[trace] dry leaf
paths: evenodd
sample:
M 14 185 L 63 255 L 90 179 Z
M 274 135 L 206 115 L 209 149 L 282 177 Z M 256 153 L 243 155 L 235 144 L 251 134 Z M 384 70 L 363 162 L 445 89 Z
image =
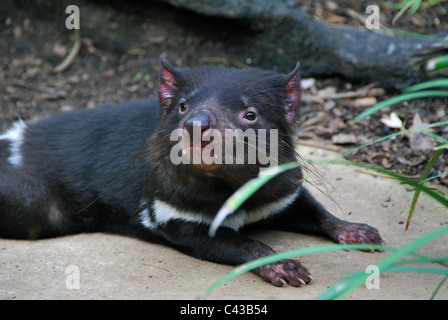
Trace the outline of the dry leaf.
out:
M 330 15 L 326 18 L 326 22 L 330 24 L 345 24 L 346 22 L 346 18 L 335 14 L 328 14 Z
M 313 78 L 304 78 L 303 80 L 302 78 L 300 85 L 301 83 L 301 88 L 304 90 L 309 90 L 307 89 L 315 88 L 316 84 L 316 80 Z
M 432 138 L 426 135 L 416 131 L 411 131 L 409 134 L 409 139 L 410 147 L 415 151 L 421 151 L 430 150 L 435 146 L 434 141 Z M 418 113 L 416 113 L 413 118 L 413 123 L 411 127 L 412 128 L 420 127 L 424 125 L 421 118 Z
M 336 93 L 336 88 L 331 86 L 328 86 L 320 90 L 318 90 L 317 95 L 320 98 L 325 99 L 333 97 Z
M 334 144 L 342 145 L 343 144 L 355 144 L 358 142 L 357 138 L 354 134 L 340 133 L 339 134 L 333 135 L 331 139 Z
M 392 165 L 387 158 L 383 158 L 381 162 L 382 166 L 387 169 L 389 169 L 393 166 Z
M 368 107 L 375 105 L 377 103 L 377 99 L 374 97 L 366 97 L 362 98 L 359 98 L 353 101 L 353 104 L 355 108 Z
M 404 130 L 403 123 L 401 119 L 396 115 L 397 114 L 393 112 L 387 116 L 383 116 L 380 120 L 383 124 L 391 128 L 397 129 Z

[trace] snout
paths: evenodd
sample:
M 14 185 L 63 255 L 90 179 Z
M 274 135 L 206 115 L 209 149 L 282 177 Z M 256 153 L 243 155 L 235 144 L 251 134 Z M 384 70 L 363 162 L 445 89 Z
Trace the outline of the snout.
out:
M 220 164 L 216 163 L 215 158 L 219 156 L 213 152 L 215 151 L 209 149 L 205 157 L 211 157 L 212 161 L 204 160 L 204 156 L 205 148 L 215 138 L 213 135 L 214 123 L 216 123 L 212 114 L 206 111 L 198 111 L 189 116 L 184 122 L 183 128 L 188 135 L 183 137 L 182 151 L 184 156 L 188 156 L 190 160 L 187 162 L 195 168 L 205 173 L 213 171 L 220 167 Z M 211 139 L 212 135 L 213 139 Z
M 202 111 L 193 114 L 185 121 L 183 126 L 192 137 L 193 133 L 193 129 L 195 125 L 196 126 L 201 129 L 200 130 L 201 135 L 207 130 L 212 128 L 212 126 L 211 115 L 207 112 Z
M 190 147 L 199 147 L 203 148 L 206 144 L 207 145 L 210 139 L 208 137 L 210 134 L 212 128 L 213 130 L 213 116 L 208 112 L 204 111 L 200 111 L 191 115 L 184 123 L 183 127 L 188 133 L 190 137 Z

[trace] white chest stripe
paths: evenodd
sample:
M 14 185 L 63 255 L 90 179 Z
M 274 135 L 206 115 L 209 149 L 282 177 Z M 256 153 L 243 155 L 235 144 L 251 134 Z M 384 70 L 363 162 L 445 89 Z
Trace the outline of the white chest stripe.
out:
M 262 220 L 274 215 L 292 204 L 299 194 L 300 190 L 299 188 L 296 192 L 279 200 L 267 204 L 256 210 L 239 212 L 239 214 L 230 216 L 225 219 L 222 225 L 237 231 L 245 225 Z M 195 212 L 180 210 L 163 201 L 155 200 L 153 206 L 154 217 L 158 225 L 162 225 L 171 220 L 180 219 L 190 222 L 212 224 L 213 218 L 204 217 L 200 214 Z M 142 224 L 148 226 L 148 220 L 143 218 L 149 213 L 145 209 L 140 215 Z M 150 227 L 154 227 L 152 223 Z
M 23 137 L 26 125 L 23 121 L 19 121 L 14 124 L 12 128 L 8 130 L 5 134 L 0 136 L 0 140 L 5 139 L 10 141 L 10 155 L 8 158 L 8 162 L 12 165 L 18 167 L 22 164 L 21 146 L 23 142 Z
M 277 201 L 265 204 L 264 206 L 256 210 L 248 211 L 244 220 L 244 224 L 248 224 L 256 222 L 270 217 L 276 214 L 290 206 L 296 199 L 300 193 L 300 187 L 293 194 L 289 195 L 278 200 Z

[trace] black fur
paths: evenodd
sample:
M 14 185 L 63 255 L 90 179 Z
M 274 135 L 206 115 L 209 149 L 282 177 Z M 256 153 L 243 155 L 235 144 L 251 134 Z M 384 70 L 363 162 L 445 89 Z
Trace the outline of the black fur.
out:
M 109 222 L 120 221 L 126 222 L 138 208 L 138 202 L 144 194 L 144 188 L 148 178 L 144 175 L 147 165 L 145 159 L 138 157 L 147 146 L 149 137 L 155 130 L 158 120 L 158 99 L 149 99 L 126 103 L 116 106 L 104 106 L 100 108 L 67 114 L 59 114 L 39 122 L 27 125 L 21 149 L 23 163 L 18 169 L 1 159 L 4 164 L 0 167 L 0 236 L 23 238 L 49 237 L 78 232 L 104 230 Z M 49 220 L 50 207 L 61 212 L 59 219 Z
M 209 224 L 226 199 L 248 180 L 258 175 L 261 164 L 224 164 L 215 166 L 181 164 L 173 165 L 170 159 L 170 151 L 177 142 L 170 140 L 170 133 L 175 129 L 185 127 L 191 130 L 187 121 L 196 115 L 202 121 L 203 129 L 212 128 L 223 132 L 227 128 L 279 129 L 279 163 L 295 161 L 293 124 L 300 98 L 300 80 L 297 67 L 289 76 L 255 69 L 245 70 L 205 67 L 194 69 L 175 69 L 162 57 L 159 97 L 73 113 L 56 115 L 45 120 L 26 125 L 18 142 L 19 148 L 13 149 L 12 138 L 7 136 L 0 137 L 0 237 L 31 239 L 56 236 L 79 232 L 133 230 L 144 237 L 156 236 L 182 251 L 202 259 L 235 265 L 274 253 L 273 249 L 261 242 L 244 238 L 230 225 L 223 224 L 213 239 L 208 236 Z M 295 169 L 276 177 L 253 196 L 231 218 L 242 217 L 265 210 L 266 206 L 288 196 L 295 199 L 255 222 L 282 229 L 323 234 L 338 242 L 381 243 L 381 238 L 375 229 L 365 225 L 348 223 L 335 218 L 318 203 L 301 185 L 301 169 Z M 286 260 L 258 268 L 255 273 L 277 286 L 288 283 L 297 287 L 312 280 L 309 272 L 296 261 Z M 21 156 L 15 163 L 9 158 L 15 153 Z

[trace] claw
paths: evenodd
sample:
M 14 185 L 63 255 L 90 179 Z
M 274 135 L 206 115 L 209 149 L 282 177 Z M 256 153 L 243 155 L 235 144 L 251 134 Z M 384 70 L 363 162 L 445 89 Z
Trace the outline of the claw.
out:
M 296 287 L 307 284 L 313 279 L 309 271 L 299 263 L 293 260 L 283 260 L 277 262 L 260 267 L 256 271 L 262 278 L 268 282 L 270 282 L 274 285 L 280 287 L 287 284 Z

